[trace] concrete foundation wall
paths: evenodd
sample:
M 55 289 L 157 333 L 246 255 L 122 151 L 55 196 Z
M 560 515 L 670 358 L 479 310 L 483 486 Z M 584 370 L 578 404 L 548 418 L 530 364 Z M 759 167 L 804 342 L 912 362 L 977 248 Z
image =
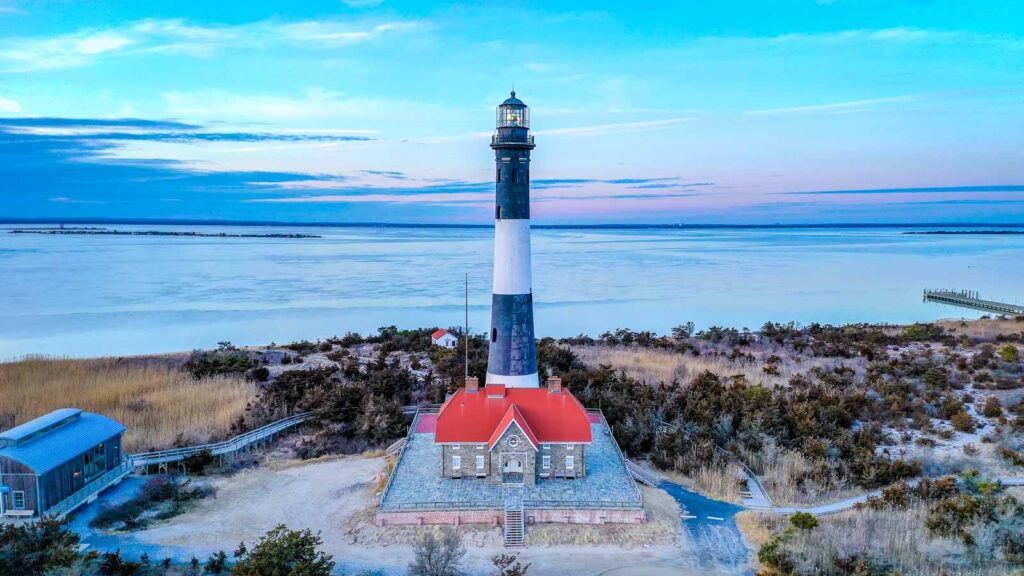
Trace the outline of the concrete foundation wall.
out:
M 437 511 L 377 512 L 375 521 L 378 526 L 397 525 L 446 525 L 481 524 L 500 525 L 503 521 L 503 512 L 499 510 L 477 510 L 473 511 Z M 642 510 L 601 510 L 579 509 L 535 510 L 527 509 L 525 513 L 527 523 L 620 524 L 637 524 L 646 522 L 646 513 Z

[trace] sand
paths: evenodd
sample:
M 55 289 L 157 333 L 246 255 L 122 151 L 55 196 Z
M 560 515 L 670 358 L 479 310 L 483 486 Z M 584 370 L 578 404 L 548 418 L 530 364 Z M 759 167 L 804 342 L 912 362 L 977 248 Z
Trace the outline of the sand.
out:
M 381 457 L 347 456 L 303 462 L 270 459 L 262 466 L 211 480 L 218 496 L 200 502 L 184 515 L 134 534 L 137 542 L 150 545 L 185 547 L 201 558 L 218 548 L 231 552 L 242 540 L 250 545 L 264 533 L 282 523 L 293 529 L 307 528 L 320 533 L 324 541 L 323 549 L 334 556 L 340 569 L 355 571 L 365 569 L 382 570 L 388 574 L 403 574 L 412 556 L 412 541 L 423 528 L 412 527 L 379 529 L 373 526 L 374 478 L 386 461 Z M 561 576 L 639 574 L 696 574 L 704 572 L 679 567 L 689 563 L 687 537 L 678 531 L 678 505 L 664 492 L 645 489 L 653 522 L 644 526 L 578 526 L 544 526 L 534 530 L 535 544 L 521 551 L 521 560 L 534 563 L 534 573 L 557 573 Z M 490 557 L 502 551 L 500 529 L 483 526 L 463 526 L 463 536 L 467 551 L 467 567 L 471 574 L 491 573 Z M 582 541 L 590 544 L 565 544 Z

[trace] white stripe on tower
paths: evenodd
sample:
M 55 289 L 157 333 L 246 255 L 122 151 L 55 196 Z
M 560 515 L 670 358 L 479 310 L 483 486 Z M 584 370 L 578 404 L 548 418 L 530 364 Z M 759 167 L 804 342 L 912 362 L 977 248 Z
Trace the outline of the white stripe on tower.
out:
M 494 263 L 493 294 L 528 294 L 532 292 L 531 260 L 530 219 L 502 219 L 495 222 L 495 236 Z

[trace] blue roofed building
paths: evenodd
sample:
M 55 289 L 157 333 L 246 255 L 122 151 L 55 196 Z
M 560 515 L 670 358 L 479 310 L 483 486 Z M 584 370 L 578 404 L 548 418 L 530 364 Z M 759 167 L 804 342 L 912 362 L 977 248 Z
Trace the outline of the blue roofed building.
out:
M 0 513 L 5 517 L 27 517 L 48 514 L 63 515 L 107 486 L 120 480 L 130 469 L 122 453 L 122 436 L 126 428 L 111 418 L 77 409 L 60 409 L 0 433 Z

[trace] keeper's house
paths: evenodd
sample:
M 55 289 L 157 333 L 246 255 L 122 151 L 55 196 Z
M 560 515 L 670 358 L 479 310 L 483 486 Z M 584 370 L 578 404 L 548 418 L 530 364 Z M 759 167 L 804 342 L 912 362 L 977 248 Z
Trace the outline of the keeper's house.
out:
M 493 485 L 534 487 L 540 479 L 581 479 L 585 474 L 585 450 L 592 442 L 591 423 L 585 409 L 567 389 L 562 389 L 560 377 L 550 377 L 547 388 L 511 388 L 498 384 L 488 384 L 483 390 L 479 389 L 477 378 L 466 378 L 466 386 L 449 398 L 441 408 L 437 419 L 435 441 L 442 449 L 442 475 L 446 478 L 478 477 L 488 479 Z
M 126 427 L 104 416 L 70 408 L 60 409 L 0 433 L 0 514 L 6 517 L 26 517 L 46 514 L 58 510 L 63 513 L 69 498 L 78 495 L 86 496 L 96 492 L 104 482 L 122 468 L 122 435 Z M 55 508 L 63 502 L 63 507 Z

